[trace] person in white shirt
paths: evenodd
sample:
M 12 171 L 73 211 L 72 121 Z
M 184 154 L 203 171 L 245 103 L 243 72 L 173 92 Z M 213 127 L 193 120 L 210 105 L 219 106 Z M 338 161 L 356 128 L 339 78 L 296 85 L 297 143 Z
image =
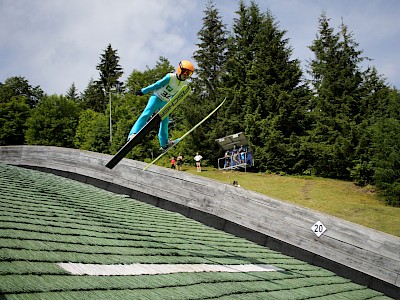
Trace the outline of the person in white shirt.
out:
M 201 159 L 203 158 L 197 151 L 195 158 L 194 156 L 194 161 L 195 159 L 196 163 L 197 172 L 201 172 Z

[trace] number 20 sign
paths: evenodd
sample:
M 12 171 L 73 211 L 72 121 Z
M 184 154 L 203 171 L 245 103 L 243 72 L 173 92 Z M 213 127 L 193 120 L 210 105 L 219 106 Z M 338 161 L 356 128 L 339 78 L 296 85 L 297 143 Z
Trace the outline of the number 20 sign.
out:
M 318 221 L 313 225 L 312 225 L 311 229 L 317 236 L 318 237 L 319 237 L 327 230 L 325 226 L 319 221 Z

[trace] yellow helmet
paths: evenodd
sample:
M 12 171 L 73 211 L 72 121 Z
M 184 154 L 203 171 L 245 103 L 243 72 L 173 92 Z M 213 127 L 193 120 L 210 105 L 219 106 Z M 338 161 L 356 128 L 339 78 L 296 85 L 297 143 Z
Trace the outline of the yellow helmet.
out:
M 182 74 L 187 75 L 187 77 L 190 77 L 193 73 L 195 69 L 193 64 L 189 61 L 185 60 L 183 60 L 179 62 L 176 72 L 179 78 Z

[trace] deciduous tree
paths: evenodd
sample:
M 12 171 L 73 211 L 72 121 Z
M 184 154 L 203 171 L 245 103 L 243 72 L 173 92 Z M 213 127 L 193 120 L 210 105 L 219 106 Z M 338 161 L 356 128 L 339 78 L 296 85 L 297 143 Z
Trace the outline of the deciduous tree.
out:
M 28 144 L 67 147 L 73 148 L 74 146 L 73 140 L 78 123 L 80 110 L 75 102 L 66 98 L 65 96 L 52 95 L 43 97 L 42 101 L 38 105 L 32 112 L 26 123 L 27 127 L 25 138 Z

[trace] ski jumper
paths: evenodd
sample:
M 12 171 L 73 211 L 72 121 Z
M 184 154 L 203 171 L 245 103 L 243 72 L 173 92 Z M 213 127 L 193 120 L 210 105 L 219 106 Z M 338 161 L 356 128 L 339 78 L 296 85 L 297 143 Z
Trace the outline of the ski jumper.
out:
M 141 89 L 142 93 L 146 94 L 152 91 L 154 91 L 150 97 L 146 107 L 138 119 L 133 126 L 129 134 L 129 136 L 136 133 L 142 129 L 154 112 L 161 109 L 180 89 L 185 83 L 185 82 L 178 79 L 176 73 L 169 73 L 161 79 L 153 84 Z M 168 131 L 169 115 L 160 123 L 160 127 L 158 136 L 160 143 L 161 147 L 165 148 L 167 144 L 168 140 Z

